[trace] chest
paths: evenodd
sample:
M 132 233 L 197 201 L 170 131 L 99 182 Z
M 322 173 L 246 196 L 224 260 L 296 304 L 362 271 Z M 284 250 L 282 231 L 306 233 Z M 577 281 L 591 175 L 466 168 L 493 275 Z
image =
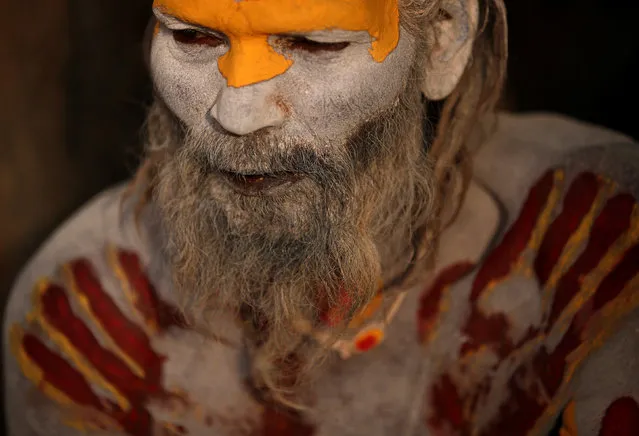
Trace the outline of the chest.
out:
M 294 417 L 257 401 L 246 384 L 248 369 L 247 359 L 242 347 L 223 342 L 212 343 L 191 332 L 175 332 L 155 341 L 155 348 L 167 356 L 164 379 L 169 390 L 183 393 L 184 403 L 158 404 L 152 407 L 158 421 L 171 422 L 193 434 L 203 431 L 217 431 L 221 434 L 243 434 L 268 435 L 272 434 L 355 435 L 422 434 L 422 412 L 425 360 L 417 331 L 417 309 L 419 292 L 412 292 L 404 302 L 395 320 L 387 329 L 385 340 L 371 350 L 344 360 L 335 353 L 323 363 L 311 387 L 312 410 Z

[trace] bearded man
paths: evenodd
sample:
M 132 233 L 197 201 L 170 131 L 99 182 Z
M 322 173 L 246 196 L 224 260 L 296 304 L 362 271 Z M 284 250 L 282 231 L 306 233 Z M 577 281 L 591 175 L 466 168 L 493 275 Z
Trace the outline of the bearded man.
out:
M 29 263 L 15 285 L 6 314 L 5 335 L 11 353 L 5 353 L 6 403 L 10 435 L 99 435 L 549 435 L 559 427 L 563 435 L 639 435 L 639 208 L 639 153 L 632 141 L 616 133 L 550 115 L 490 116 L 502 83 L 505 58 L 505 24 L 502 0 L 155 0 L 153 10 L 157 21 L 150 46 L 149 64 L 158 97 L 149 112 L 147 156 L 132 184 L 102 193 L 63 226 Z M 426 111 L 442 100 L 437 118 Z

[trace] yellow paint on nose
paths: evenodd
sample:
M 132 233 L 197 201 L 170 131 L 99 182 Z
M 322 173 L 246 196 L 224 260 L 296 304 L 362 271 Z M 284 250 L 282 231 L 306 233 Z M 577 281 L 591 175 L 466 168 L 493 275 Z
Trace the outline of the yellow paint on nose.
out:
M 217 63 L 229 86 L 240 87 L 270 79 L 286 72 L 293 62 L 272 48 L 268 41 L 270 35 L 302 33 L 332 29 L 352 31 L 367 31 L 373 40 L 370 52 L 375 61 L 381 62 L 394 50 L 399 40 L 399 23 L 398 0 L 154 0 L 154 7 L 187 22 L 194 23 L 224 33 L 230 40 L 230 49 Z
M 219 59 L 218 64 L 220 70 L 227 80 L 229 86 L 239 87 L 267 80 L 283 73 L 292 65 L 293 61 L 284 57 L 273 49 L 268 42 L 268 36 L 262 35 L 241 37 L 235 36 L 230 36 L 230 43 L 231 49 Z

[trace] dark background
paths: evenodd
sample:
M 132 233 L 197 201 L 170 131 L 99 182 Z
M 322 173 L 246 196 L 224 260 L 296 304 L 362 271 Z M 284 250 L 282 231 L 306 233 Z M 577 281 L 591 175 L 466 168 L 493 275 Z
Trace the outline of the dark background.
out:
M 0 17 L 0 243 L 0 305 L 4 302 L 16 272 L 49 233 L 65 218 L 90 197 L 105 187 L 130 176 L 138 162 L 141 125 L 151 92 L 142 58 L 142 38 L 150 13 L 151 0 L 8 0 Z M 501 107 L 514 111 L 554 111 L 603 125 L 639 138 L 636 106 L 639 99 L 639 2 L 630 0 L 507 0 L 510 24 L 510 60 L 508 86 Z

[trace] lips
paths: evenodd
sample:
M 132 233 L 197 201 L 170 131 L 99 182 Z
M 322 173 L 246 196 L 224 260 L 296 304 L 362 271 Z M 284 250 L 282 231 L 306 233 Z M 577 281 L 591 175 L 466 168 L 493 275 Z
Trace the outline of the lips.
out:
M 302 177 L 299 173 L 285 172 L 273 173 L 245 174 L 227 171 L 221 171 L 220 173 L 227 184 L 234 190 L 243 195 L 257 196 L 266 194 L 277 188 L 292 184 L 300 180 Z

